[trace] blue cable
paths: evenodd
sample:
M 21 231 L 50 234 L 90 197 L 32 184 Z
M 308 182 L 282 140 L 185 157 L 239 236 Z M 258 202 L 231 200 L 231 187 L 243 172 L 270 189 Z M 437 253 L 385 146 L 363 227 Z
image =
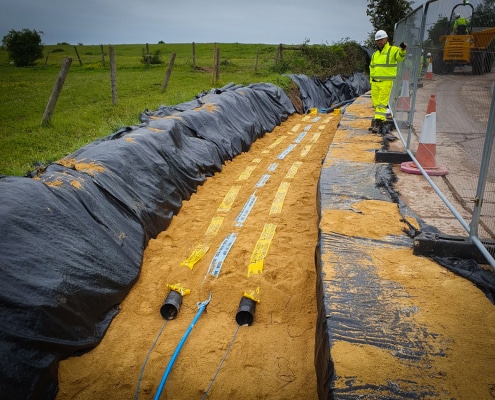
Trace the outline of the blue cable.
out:
M 184 334 L 181 340 L 177 346 L 162 377 L 161 381 L 156 394 L 155 395 L 154 400 L 159 400 L 160 397 L 166 382 L 177 357 L 187 338 L 192 330 L 208 304 L 211 298 L 211 292 L 210 294 L 210 298 L 203 302 L 198 304 L 198 311 L 191 323 Z

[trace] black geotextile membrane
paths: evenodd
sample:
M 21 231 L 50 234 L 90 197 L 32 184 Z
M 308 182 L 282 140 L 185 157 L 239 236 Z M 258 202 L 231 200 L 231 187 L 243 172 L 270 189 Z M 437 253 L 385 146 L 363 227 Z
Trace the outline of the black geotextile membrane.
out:
M 0 399 L 53 399 L 58 389 L 58 362 L 62 359 L 89 351 L 101 341 L 120 304 L 138 278 L 144 250 L 149 240 L 167 228 L 173 216 L 179 212 L 182 202 L 188 199 L 207 178 L 222 170 L 223 163 L 248 150 L 252 144 L 297 111 L 288 97 L 276 84 L 259 83 L 246 86 L 232 84 L 198 94 L 194 100 L 175 106 L 163 106 L 152 112 L 145 110 L 140 116 L 141 124 L 123 128 L 84 147 L 29 177 L 0 177 L 0 387 Z M 307 102 L 308 107 L 317 107 Z
M 329 78 L 323 82 L 316 76 L 311 77 L 301 74 L 288 74 L 287 76 L 298 85 L 303 106 L 304 113 L 307 113 L 311 108 L 324 109 L 330 108 L 333 105 L 344 101 L 353 99 L 365 93 L 371 89 L 369 78 L 361 72 L 356 72 L 351 75 L 346 77 L 342 75 L 336 75 Z

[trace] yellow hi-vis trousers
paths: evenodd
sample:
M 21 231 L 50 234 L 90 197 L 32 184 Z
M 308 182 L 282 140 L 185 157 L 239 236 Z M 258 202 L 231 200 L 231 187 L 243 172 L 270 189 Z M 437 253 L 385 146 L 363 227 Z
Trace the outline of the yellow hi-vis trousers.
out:
M 379 120 L 386 121 L 387 109 L 393 84 L 393 80 L 388 80 L 390 81 L 371 82 L 371 90 L 372 104 L 375 109 L 375 113 L 374 118 Z

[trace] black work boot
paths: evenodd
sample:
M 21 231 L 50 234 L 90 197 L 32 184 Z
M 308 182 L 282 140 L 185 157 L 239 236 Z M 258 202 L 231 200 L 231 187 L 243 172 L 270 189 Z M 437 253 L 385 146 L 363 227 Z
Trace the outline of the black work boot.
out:
M 375 123 L 373 129 L 372 127 L 372 132 L 375 133 L 381 133 L 381 130 L 383 125 L 383 121 L 378 119 L 375 119 Z
M 375 121 L 377 120 L 373 119 L 371 121 L 371 125 L 368 129 L 368 131 L 372 131 L 373 130 L 375 126 Z

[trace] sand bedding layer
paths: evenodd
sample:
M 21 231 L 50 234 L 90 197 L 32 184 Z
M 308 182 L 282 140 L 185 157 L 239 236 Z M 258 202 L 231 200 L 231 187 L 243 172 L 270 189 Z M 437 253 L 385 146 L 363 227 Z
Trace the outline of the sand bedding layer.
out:
M 145 252 L 140 278 L 127 297 L 100 345 L 89 353 L 63 361 L 59 366 L 60 389 L 57 399 L 153 399 L 173 353 L 197 312 L 197 304 L 211 296 L 211 302 L 194 327 L 177 358 L 163 389 L 161 399 L 318 399 L 314 359 L 316 312 L 316 287 L 315 248 L 318 241 L 317 186 L 321 167 L 341 116 L 333 115 L 295 115 L 253 144 L 251 150 L 226 163 L 222 172 L 207 180 L 182 208 L 167 230 L 150 242 Z M 412 382 L 423 382 L 448 399 L 495 399 L 495 312 L 493 306 L 478 288 L 430 260 L 412 255 L 412 248 L 384 248 L 380 250 L 363 248 L 363 256 L 372 259 L 382 282 L 392 282 L 395 290 L 382 300 L 400 313 L 407 313 L 416 326 L 423 326 L 430 336 L 422 339 L 418 346 L 427 344 L 431 359 L 416 364 L 398 362 L 387 349 L 337 340 L 330 349 L 336 370 L 334 387 L 343 392 L 349 383 L 364 388 L 353 393 L 354 398 L 374 399 L 372 387 L 396 380 L 407 390 Z M 395 203 L 365 201 L 351 210 L 322 214 L 321 227 L 337 234 L 374 239 L 384 234 L 400 235 L 404 225 Z M 190 290 L 176 319 L 165 322 L 159 311 L 168 291 L 167 285 L 175 284 Z M 238 327 L 235 317 L 241 297 L 246 292 L 259 298 L 252 326 Z M 234 241 L 217 277 L 208 273 L 212 259 L 224 240 Z M 191 268 L 184 265 L 195 249 L 209 249 Z M 346 158 L 361 160 L 362 148 L 357 145 L 347 150 Z M 327 280 L 338 273 L 326 265 Z M 331 264 L 336 255 L 330 253 L 324 261 Z

